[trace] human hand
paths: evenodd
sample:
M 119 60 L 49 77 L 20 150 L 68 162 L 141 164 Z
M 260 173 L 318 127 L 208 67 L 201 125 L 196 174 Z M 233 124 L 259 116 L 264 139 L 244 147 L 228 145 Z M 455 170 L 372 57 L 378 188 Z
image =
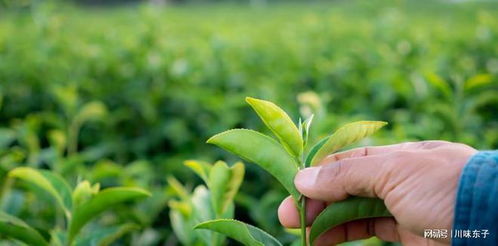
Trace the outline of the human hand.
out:
M 470 157 L 478 151 L 464 144 L 441 141 L 424 141 L 422 142 L 411 142 L 385 146 L 359 148 L 331 155 L 320 162 L 319 166 L 307 168 L 301 171 L 296 175 L 295 182 L 296 188 L 304 195 L 309 198 L 307 208 L 307 222 L 309 226 L 314 219 L 328 204 L 346 199 L 349 196 L 377 197 L 384 200 L 386 206 L 395 218 L 379 218 L 359 220 L 345 223 L 329 230 L 317 240 L 316 246 L 329 245 L 376 236 L 383 240 L 400 242 L 404 245 L 432 245 L 449 243 L 449 238 L 438 242 L 423 238 L 423 229 L 451 229 L 453 221 L 457 187 L 460 175 L 464 166 Z M 286 227 L 299 227 L 299 215 L 291 197 L 287 197 L 280 205 L 278 213 L 281 224 Z

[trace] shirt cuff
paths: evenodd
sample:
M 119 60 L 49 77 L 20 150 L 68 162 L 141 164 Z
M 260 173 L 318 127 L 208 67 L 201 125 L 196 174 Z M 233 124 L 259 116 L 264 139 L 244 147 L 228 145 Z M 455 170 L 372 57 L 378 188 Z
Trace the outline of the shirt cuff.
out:
M 482 151 L 471 157 L 471 158 L 463 169 L 459 183 L 456 201 L 453 228 L 451 233 L 452 239 L 452 245 L 458 246 L 469 245 L 474 245 L 493 246 L 498 244 L 497 238 L 498 230 L 498 151 Z

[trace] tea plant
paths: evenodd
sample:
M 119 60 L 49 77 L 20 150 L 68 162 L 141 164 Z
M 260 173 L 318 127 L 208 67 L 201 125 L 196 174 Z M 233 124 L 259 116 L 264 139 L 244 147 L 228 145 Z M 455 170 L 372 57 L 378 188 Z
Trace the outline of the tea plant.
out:
M 207 142 L 216 145 L 260 166 L 275 177 L 287 190 L 293 198 L 300 215 L 301 235 L 301 244 L 306 246 L 306 198 L 297 191 L 293 182 L 295 176 L 299 170 L 317 164 L 327 155 L 370 135 L 388 123 L 377 121 L 359 121 L 348 124 L 340 128 L 333 134 L 321 140 L 307 151 L 308 139 L 313 116 L 301 122 L 296 126 L 288 115 L 280 108 L 271 102 L 248 97 L 246 101 L 253 108 L 264 123 L 273 133 L 277 137 L 278 142 L 270 137 L 255 131 L 246 129 L 232 129 L 213 136 Z M 333 227 L 348 221 L 365 218 L 391 216 L 381 199 L 353 197 L 340 202 L 333 203 L 323 210 L 311 227 L 309 238 L 311 245 L 324 232 Z M 236 220 L 221 219 L 208 221 L 197 225 L 197 229 L 208 229 L 222 233 L 246 245 L 281 245 L 276 239 L 259 229 Z
M 210 164 L 205 162 L 189 160 L 185 162 L 185 165 L 192 169 L 205 183 L 208 186 L 201 185 L 197 186 L 192 193 L 190 192 L 173 177 L 168 178 L 169 185 L 174 191 L 178 199 L 169 201 L 170 211 L 170 218 L 173 229 L 179 240 L 185 245 L 196 245 L 200 243 L 203 245 L 223 245 L 224 239 L 220 234 L 208 231 L 194 231 L 193 226 L 203 221 L 217 219 L 232 219 L 234 216 L 234 206 L 233 201 L 243 180 L 245 169 L 242 162 L 236 163 L 230 167 L 223 161 L 218 161 L 214 164 Z
M 58 246 L 73 245 L 81 246 L 92 245 L 107 245 L 125 233 L 138 227 L 131 223 L 126 223 L 121 225 L 93 230 L 86 233 L 81 233 L 83 228 L 93 219 L 94 219 L 103 212 L 111 209 L 120 204 L 134 200 L 143 199 L 149 196 L 149 193 L 143 189 L 131 187 L 118 187 L 101 190 L 99 184 L 91 184 L 87 181 L 82 181 L 73 189 L 69 186 L 63 178 L 51 171 L 34 169 L 27 167 L 19 167 L 10 171 L 8 175 L 10 179 L 19 179 L 25 181 L 26 185 L 32 189 L 34 193 L 42 197 L 48 195 L 57 205 L 59 214 L 56 214 L 57 220 L 63 219 L 65 222 L 62 226 L 56 225 L 51 231 L 42 233 L 22 220 L 4 212 L 0 212 L 0 234 L 25 243 L 29 245 L 39 246 L 52 245 Z M 43 234 L 51 234 L 48 240 Z

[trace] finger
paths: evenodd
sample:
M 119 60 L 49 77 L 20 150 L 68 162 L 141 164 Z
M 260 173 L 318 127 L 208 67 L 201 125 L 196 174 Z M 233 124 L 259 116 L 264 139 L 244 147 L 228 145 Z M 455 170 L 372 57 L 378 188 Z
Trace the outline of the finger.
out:
M 399 242 L 398 228 L 394 218 L 374 218 L 372 219 L 366 219 L 349 222 L 335 227 L 322 234 L 316 241 L 316 246 L 327 246 L 345 242 L 369 238 L 373 236 L 376 236 L 385 241 L 395 242 Z
M 278 209 L 278 215 L 280 222 L 284 227 L 291 228 L 296 228 L 300 227 L 300 219 L 299 214 L 294 201 L 290 196 L 283 200 Z M 321 201 L 307 199 L 306 205 L 307 225 L 311 225 L 311 224 L 318 215 L 325 207 L 325 203 Z
M 332 202 L 342 200 L 346 198 L 350 195 L 373 197 L 378 197 L 378 188 L 382 188 L 387 181 L 385 173 L 388 173 L 392 170 L 386 170 L 382 167 L 386 161 L 386 157 L 382 156 L 366 156 L 364 157 L 343 159 L 337 162 L 304 169 L 298 172 L 294 181 L 297 189 L 304 195 L 312 199 Z
M 381 146 L 369 146 L 357 148 L 345 151 L 332 154 L 320 161 L 318 165 L 321 165 L 329 163 L 334 162 L 347 158 L 351 158 L 368 156 L 384 154 L 394 152 L 394 151 L 416 149 L 430 149 L 439 147 L 450 143 L 446 141 L 434 140 L 429 141 L 413 142 L 406 142 L 397 144 Z

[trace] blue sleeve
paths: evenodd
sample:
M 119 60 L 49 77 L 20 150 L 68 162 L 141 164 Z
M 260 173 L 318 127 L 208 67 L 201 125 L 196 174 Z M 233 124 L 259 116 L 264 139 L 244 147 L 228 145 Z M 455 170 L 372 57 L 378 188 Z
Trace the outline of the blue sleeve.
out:
M 473 156 L 466 165 L 463 170 L 459 183 L 456 201 L 454 221 L 452 233 L 452 245 L 457 246 L 472 246 L 477 245 L 490 246 L 498 245 L 498 151 L 482 151 Z

